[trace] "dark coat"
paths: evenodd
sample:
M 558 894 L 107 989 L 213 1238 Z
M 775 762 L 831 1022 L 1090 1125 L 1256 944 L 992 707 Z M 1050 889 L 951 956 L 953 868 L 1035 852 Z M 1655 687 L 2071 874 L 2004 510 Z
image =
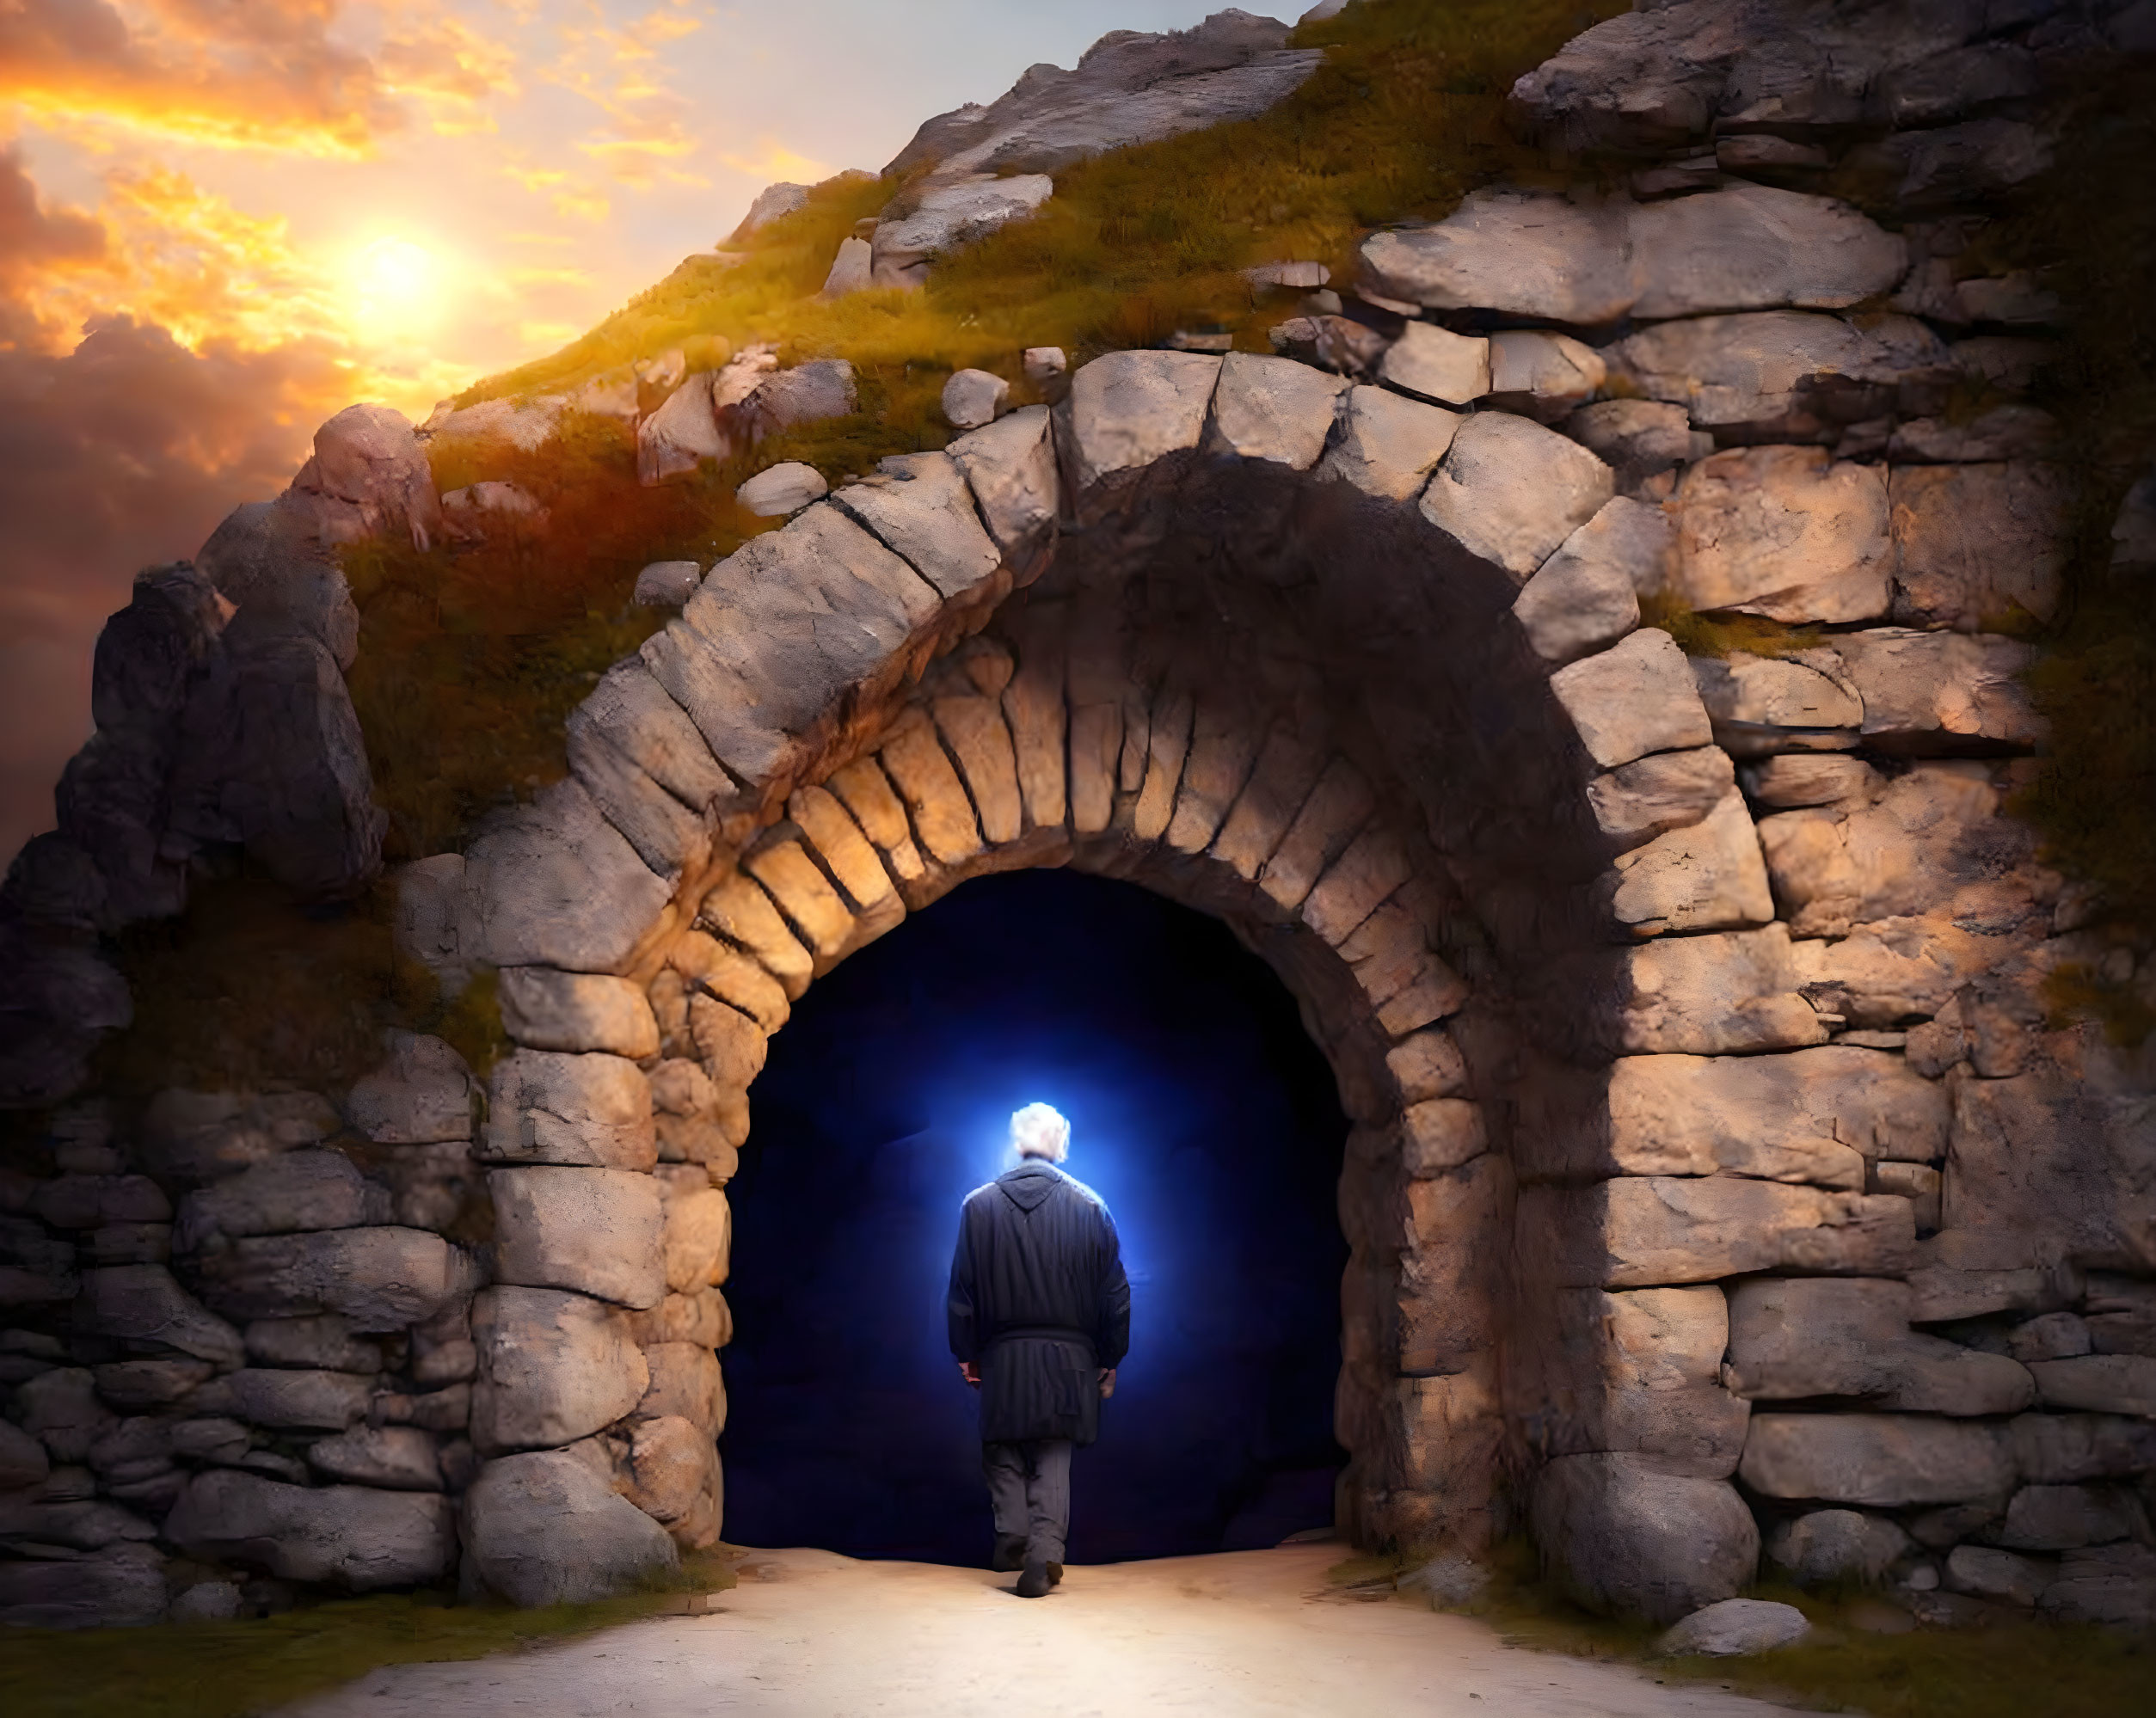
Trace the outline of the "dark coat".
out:
M 1090 1190 L 1044 1160 L 1030 1159 L 967 1196 L 962 1210 L 949 1292 L 949 1341 L 956 1359 L 978 1365 L 981 1373 L 981 1435 L 985 1443 L 1059 1438 L 1090 1445 L 1097 1434 L 1100 1369 L 1117 1366 L 1127 1352 L 1130 1298 L 1115 1224 L 1103 1202 Z

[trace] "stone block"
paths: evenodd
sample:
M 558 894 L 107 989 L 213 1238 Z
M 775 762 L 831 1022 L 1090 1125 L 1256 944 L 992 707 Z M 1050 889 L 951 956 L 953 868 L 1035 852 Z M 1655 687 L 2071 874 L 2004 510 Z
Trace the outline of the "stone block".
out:
M 845 900 L 796 840 L 783 839 L 759 845 L 742 858 L 743 868 L 762 886 L 789 924 L 796 929 L 814 957 L 817 970 L 826 970 L 853 946 L 858 923 Z
M 698 813 L 735 798 L 736 783 L 716 758 L 688 715 L 658 683 L 641 659 L 633 657 L 610 668 L 578 709 L 580 715 L 626 760 L 691 811 Z
M 1612 769 L 1655 752 L 1696 748 L 1708 745 L 1712 733 L 1685 656 L 1668 633 L 1648 627 L 1631 633 L 1611 648 L 1562 667 L 1551 678 L 1551 690 L 1573 722 L 1589 756 L 1603 769 Z
M 1362 773 L 1343 758 L 1329 761 L 1256 878 L 1260 888 L 1279 906 L 1290 912 L 1299 907 L 1328 866 L 1348 849 L 1375 807 L 1375 792 Z
M 663 1255 L 666 1287 L 675 1294 L 692 1293 L 724 1280 L 730 1241 L 730 1212 L 725 1193 L 708 1187 L 700 1191 L 675 1193 L 665 1201 L 662 1236 Z
M 788 813 L 856 908 L 864 911 L 878 908 L 896 897 L 892 880 L 875 851 L 845 807 L 823 787 L 809 787 L 797 790 L 788 801 Z
M 83 1273 L 71 1316 L 73 1328 L 85 1335 L 112 1337 L 133 1343 L 156 1344 L 224 1367 L 238 1365 L 243 1352 L 239 1331 L 211 1312 L 186 1291 L 163 1264 L 138 1263 L 93 1268 Z
M 648 1514 L 662 1522 L 673 1523 L 687 1514 L 703 1492 L 716 1478 L 716 1456 L 710 1439 L 688 1420 L 677 1415 L 637 1422 L 632 1433 L 623 1475 L 630 1485 L 625 1494 Z
M 1189 748 L 1178 782 L 1174 811 L 1162 838 L 1176 851 L 1192 855 L 1205 850 L 1220 831 L 1254 764 L 1262 736 L 1256 724 L 1244 711 L 1201 699 L 1195 709 Z
M 1608 647 L 1639 624 L 1638 591 L 1659 587 L 1670 541 L 1669 524 L 1661 511 L 1621 497 L 1607 501 L 1589 521 L 1575 531 L 1525 585 L 1512 609 L 1539 657 L 1559 666 Z
M 590 1434 L 629 1414 L 643 1396 L 651 1377 L 643 1354 L 629 1335 L 629 1315 L 587 1296 L 550 1290 L 501 1286 L 482 1292 L 474 1303 L 472 1328 L 479 1364 L 471 1398 L 470 1437 L 481 1454 L 562 1445 Z
M 912 567 L 946 599 L 967 598 L 989 588 L 1002 563 L 1001 553 L 983 526 L 963 471 L 946 452 L 929 452 L 885 457 L 873 476 L 835 491 L 833 500 Z
M 893 725 L 878 754 L 885 770 L 904 801 L 921 847 L 934 859 L 945 865 L 957 865 L 980 854 L 984 845 L 975 810 L 926 713 L 911 706 Z
M 1759 840 L 1743 797 L 1733 785 L 1717 806 L 1698 823 L 1665 833 L 1619 856 L 1610 880 L 1610 909 L 1618 923 L 1638 938 L 1672 932 L 1727 930 L 1766 923 L 1774 918 L 1774 905 Z
M 630 979 L 558 971 L 546 967 L 505 967 L 499 975 L 499 991 L 505 1031 L 521 1046 L 539 1051 L 605 1052 L 635 1061 L 658 1054 L 659 1030 L 643 990 Z
M 749 955 L 779 984 L 789 998 L 799 998 L 815 973 L 815 960 L 757 878 L 737 872 L 721 880 L 703 898 L 697 911 L 697 927 L 725 940 Z
M 642 647 L 643 659 L 660 684 L 691 717 L 717 757 L 742 781 L 764 783 L 784 777 L 805 762 L 804 745 L 845 695 L 874 696 L 896 678 L 908 644 L 935 619 L 942 600 L 927 580 L 827 500 L 810 506 L 781 531 L 755 537 L 712 569 L 681 617 Z
M 1936 335 L 1915 318 L 1891 316 L 1862 329 L 1845 319 L 1790 309 L 1671 321 L 1640 330 L 1604 352 L 1613 373 L 1625 377 L 1650 400 L 1683 406 L 1692 425 L 1742 433 L 1748 439 L 1809 439 L 1827 427 L 1819 411 L 1830 406 L 1846 413 L 1855 398 L 1857 410 L 1890 409 L 1897 384 L 1906 378 L 1932 380 L 1950 377 L 1949 353 Z
M 1748 796 L 1757 803 L 1774 810 L 1834 804 L 1840 801 L 1869 796 L 1879 782 L 1878 772 L 1860 758 L 1827 753 L 1794 752 L 1767 757 L 1746 767 L 1745 783 Z
M 1140 842 L 1152 843 L 1160 840 L 1172 818 L 1176 793 L 1189 752 L 1195 715 L 1195 704 L 1188 691 L 1170 684 L 1158 693 L 1145 725 L 1145 756 L 1142 778 L 1131 813 L 1131 831 Z
M 22 1560 L 0 1563 L 0 1624 L 30 1629 L 66 1629 L 145 1626 L 166 1619 L 167 1586 L 162 1555 L 148 1545 L 124 1544 L 64 1562 Z
M 1561 1456 L 1547 1463 L 1535 1482 L 1530 1517 L 1540 1553 L 1573 1598 L 1592 1611 L 1667 1623 L 1735 1594 L 1752 1580 L 1759 1556 L 1759 1533 L 1749 1509 L 1728 1482 L 1660 1472 L 1651 1458 L 1613 1453 Z
M 673 1415 L 687 1419 L 708 1437 L 724 1430 L 727 1400 L 717 1357 L 708 1348 L 689 1343 L 665 1342 L 650 1345 L 643 1351 L 649 1371 L 649 1384 L 635 1409 L 639 1418 L 648 1419 Z
M 2035 1378 L 2041 1399 L 2046 1407 L 2156 1419 L 2156 1358 L 2125 1354 L 2093 1354 L 2083 1357 L 2031 1363 L 2028 1369 Z
M 1762 929 L 1655 941 L 1624 952 L 1613 1047 L 1626 1054 L 1666 1052 L 1706 1054 L 1800 1047 L 1825 1042 L 1827 1029 L 1797 990 L 1800 979 L 1785 928 L 1776 923 Z
M 610 972 L 622 966 L 667 905 L 668 886 L 651 872 L 627 840 L 607 823 L 582 786 L 572 780 L 557 783 L 481 834 L 467 852 L 465 874 L 477 938 L 475 957 L 497 966 L 550 966 L 574 972 Z
M 1283 358 L 1230 352 L 1222 360 L 1204 444 L 1212 451 L 1276 463 L 1299 472 L 1311 469 L 1324 451 L 1348 380 Z
M 2046 1588 L 2038 1601 L 2040 1610 L 2058 1620 L 2145 1631 L 2156 1626 L 2156 1551 L 2141 1545 L 2121 1544 L 2067 1552 L 2061 1557 L 2057 1580 Z
M 2056 1563 L 1987 1547 L 1967 1544 L 1956 1546 L 1947 1555 L 1944 1574 L 1945 1584 L 1953 1592 L 2032 1607 L 2056 1576 Z
M 1639 293 L 1623 205 L 1613 203 L 1580 204 L 1545 193 L 1483 190 L 1472 193 L 1444 220 L 1428 226 L 1375 234 L 1361 247 L 1361 272 L 1366 285 L 1383 296 L 1441 310 L 1484 310 L 1588 328 L 1624 316 Z
M 998 696 L 961 696 L 935 697 L 931 705 L 934 724 L 956 760 L 979 819 L 981 834 L 991 846 L 1016 841 L 1024 827 L 1023 807 L 1014 745 Z
M 243 1238 L 223 1250 L 205 1255 L 197 1265 L 205 1298 L 214 1309 L 241 1320 L 338 1313 L 361 1333 L 398 1331 L 436 1316 L 473 1288 L 476 1273 L 471 1257 L 436 1233 L 394 1225 Z
M 660 1243 L 662 1219 L 658 1186 L 649 1176 L 616 1169 L 548 1167 L 495 1169 L 488 1177 L 495 1211 L 495 1279 L 520 1286 L 570 1289 L 631 1308 L 655 1306 L 666 1293 Z
M 1059 486 L 1048 408 L 1037 406 L 1022 408 L 953 441 L 945 451 L 965 476 L 989 531 L 1005 556 L 1027 557 L 1052 534 L 1057 516 Z
M 1658 1655 L 1725 1658 L 1760 1654 L 1801 1643 L 1813 1630 L 1803 1611 L 1781 1602 L 1738 1598 L 1723 1600 L 1700 1608 L 1679 1622 L 1657 1638 L 1655 1648 Z
M 1466 1089 L 1467 1079 L 1464 1058 L 1451 1035 L 1440 1028 L 1416 1032 L 1393 1046 L 1386 1053 L 1386 1067 L 1398 1088 L 1402 1104 L 1411 1105 L 1432 1099 L 1458 1096 Z
M 642 1170 L 656 1162 L 650 1087 L 636 1064 L 615 1054 L 576 1055 L 521 1049 L 496 1063 L 489 1076 L 489 1110 L 477 1155 L 495 1163 Z
M 2147 1419 L 2106 1414 L 2033 1413 L 2017 1415 L 2007 1427 L 2018 1469 L 2024 1480 L 2032 1484 L 2057 1485 L 2093 1479 L 2125 1477 L 2156 1466 L 2156 1424 Z
M 274 1427 L 341 1431 L 366 1416 L 374 1384 L 373 1377 L 328 1371 L 243 1368 L 227 1375 L 222 1382 L 243 1420 L 255 1425 Z
M 1401 396 L 1379 387 L 1357 384 L 1348 390 L 1339 436 L 1318 468 L 1321 478 L 1347 482 L 1367 494 L 1385 500 L 1404 501 L 1419 494 L 1450 445 L 1462 419 L 1458 414 Z
M 1739 1474 L 1748 1487 L 1766 1496 L 1889 1507 L 1946 1503 L 2003 1495 L 2014 1483 L 2012 1454 L 2001 1428 L 1979 1422 L 1911 1415 L 1860 1414 L 1826 1414 L 1754 1412 Z
M 668 955 L 669 964 L 691 989 L 703 991 L 744 1013 L 767 1034 L 781 1029 L 791 1015 L 787 990 L 756 960 L 703 933 L 692 931 L 679 938 Z
M 1848 684 L 1803 660 L 1759 657 L 1735 651 L 1723 659 L 1693 659 L 1692 669 L 1696 684 L 1712 722 L 1717 743 L 1737 756 L 1749 757 L 1779 752 L 1853 748 L 1864 715 L 1863 704 Z M 1833 658 L 1821 655 L 1816 659 L 1831 666 Z
M 1326 942 L 1337 947 L 1412 875 L 1413 867 L 1403 842 L 1391 829 L 1373 825 L 1357 836 L 1324 873 L 1301 905 L 1300 916 Z
M 452 1506 L 438 1494 L 342 1485 L 316 1488 L 282 1484 L 249 1473 L 215 1468 L 193 1477 L 165 1524 L 164 1536 L 187 1555 L 255 1568 L 280 1579 L 363 1592 L 430 1583 L 447 1573 L 457 1555 L 457 1538 Z
M 720 1091 L 745 1091 L 765 1063 L 769 1041 L 763 1028 L 743 1012 L 713 997 L 696 997 L 691 1006 L 691 1034 L 708 1077 Z
M 477 1584 L 513 1604 L 528 1607 L 590 1602 L 613 1595 L 678 1568 L 679 1554 L 662 1525 L 615 1491 L 605 1457 L 558 1449 L 507 1456 L 486 1463 L 462 1502 L 462 1540 Z
M 1779 1523 L 1766 1539 L 1766 1556 L 1801 1586 L 1822 1586 L 1852 1582 L 1874 1586 L 1884 1580 L 1893 1566 L 1916 1549 L 1909 1536 L 1890 1519 L 1851 1509 L 1817 1510 Z
M 402 1491 L 439 1492 L 444 1488 L 434 1437 L 417 1427 L 359 1427 L 308 1445 L 307 1457 L 310 1466 L 332 1481 Z
M 1906 1267 L 1914 1242 L 1907 1201 L 1735 1177 L 1623 1177 L 1585 1188 L 1528 1187 L 1521 1191 L 1516 1230 L 1523 1254 L 1545 1261 L 1551 1279 L 1567 1287 L 1641 1287 L 1703 1282 L 1733 1275 L 1779 1269 L 1830 1273 L 1884 1274 Z
M 1549 1297 L 1551 1323 L 1537 1340 L 1520 1383 L 1541 1397 L 1534 1408 L 1551 1454 L 1623 1453 L 1649 1457 L 1662 1471 L 1696 1477 L 1726 1478 L 1735 1472 L 1743 1444 L 1749 1406 L 1722 1384 L 1719 1375 L 1729 1331 L 1725 1297 L 1718 1285 L 1607 1292 L 1599 1289 L 1560 1289 Z
M 1587 786 L 1588 798 L 1603 834 L 1627 849 L 1669 831 L 1697 824 L 1721 803 L 1735 782 L 1735 769 L 1727 753 L 1714 745 L 1688 751 L 1651 754 L 1593 778 Z
M 1619 494 L 1631 494 L 1643 482 L 1713 451 L 1711 436 L 1692 431 L 1684 406 L 1666 402 L 1621 397 L 1581 407 L 1564 420 L 1563 432 L 1589 448 L 1612 467 Z
M 145 1173 L 166 1181 L 200 1182 L 220 1179 L 297 1147 L 317 1144 L 338 1132 L 341 1120 L 327 1100 L 310 1093 L 196 1092 L 169 1088 L 153 1096 L 142 1116 L 138 1155 Z
M 1247 881 L 1255 881 L 1268 862 L 1315 787 L 1325 766 L 1325 758 L 1284 725 L 1268 731 L 1249 776 L 1211 846 L 1212 855 Z M 1072 739 L 1074 777 L 1078 744 L 1075 727 Z
M 1688 469 L 1676 491 L 1677 560 L 1674 589 L 1695 610 L 1759 613 L 1784 622 L 1843 623 L 1879 618 L 1889 610 L 1895 559 L 1885 476 L 1879 468 L 1833 461 L 1822 448 L 1749 447 L 1717 453 Z
M 347 1119 L 355 1129 L 377 1144 L 406 1145 L 470 1139 L 477 1089 L 468 1066 L 455 1049 L 439 1038 L 394 1029 L 389 1035 L 390 1055 L 385 1063 L 354 1083 L 343 1105 Z
M 1486 337 L 1458 335 L 1434 323 L 1416 321 L 1407 323 L 1398 338 L 1385 353 L 1378 372 L 1384 383 L 1424 400 L 1454 406 L 1465 406 L 1491 392 L 1491 343 Z
M 255 1165 L 237 1175 L 183 1196 L 178 1210 L 174 1243 L 184 1254 L 211 1245 L 215 1236 L 241 1236 L 352 1227 L 385 1222 L 390 1214 L 388 1190 L 364 1178 L 350 1159 L 334 1150 L 302 1149 Z
M 653 779 L 582 711 L 571 711 L 566 723 L 566 753 L 571 773 L 606 821 L 622 835 L 652 872 L 671 886 L 678 881 L 685 869 L 702 868 L 709 853 L 710 829 L 700 811 L 690 808 Z
M 1904 242 L 1838 199 L 1738 181 L 1722 190 L 1641 205 L 1630 213 L 1630 240 L 1641 284 L 1631 313 L 1643 321 L 1784 305 L 1840 310 L 1886 292 L 1902 277 L 1908 259 Z
M 1482 411 L 1459 424 L 1446 457 L 1422 495 L 1422 515 L 1471 553 L 1503 568 L 1522 583 L 1576 530 L 1589 521 L 1614 493 L 1612 474 L 1600 460 L 1577 444 L 1523 417 Z
M 2066 553 L 2070 487 L 2058 467 L 2032 462 L 1895 467 L 1889 490 L 1895 563 L 1893 618 L 1904 624 L 1970 633 L 1995 629 L 2011 622 L 2048 621 L 2056 611 Z
M 1999 1545 L 2022 1551 L 2061 1551 L 2147 1537 L 2150 1527 L 2146 1512 L 2133 1492 L 2121 1486 L 2097 1484 L 2026 1484 L 2011 1499 L 2004 1522 L 1994 1531 Z
M 1067 404 L 1073 464 L 1079 489 L 1089 489 L 1106 477 L 1151 464 L 1169 454 L 1198 447 L 1223 360 L 1199 353 L 1124 350 L 1108 353 L 1080 367 L 1072 377 Z
M 716 1287 L 705 1287 L 691 1293 L 670 1293 L 657 1309 L 630 1316 L 632 1338 L 643 1347 L 671 1343 L 683 1343 L 709 1349 L 722 1348 L 732 1340 L 733 1317 L 722 1292 Z
M 1605 380 L 1607 369 L 1594 349 L 1568 335 L 1550 331 L 1522 329 L 1499 333 L 1489 338 L 1490 391 L 1508 406 L 1516 402 L 1539 419 L 1549 421 L 1591 398 Z
M 1980 742 L 1989 747 L 2033 745 L 2046 731 L 2030 703 L 2021 678 L 2035 660 L 2035 647 L 2013 638 L 1884 629 L 1837 635 L 1827 649 L 1864 702 L 1864 735 L 1907 750 L 1950 750 Z
M 1909 1329 L 1912 1298 L 1907 1284 L 1893 1280 L 1757 1279 L 1732 1290 L 1729 1381 L 1731 1388 L 1751 1400 L 1787 1400 L 1843 1396 L 1864 1397 L 1879 1408 L 1970 1416 L 2012 1414 L 2028 1407 L 2035 1390 L 2025 1368 L 2006 1356 L 1980 1352 Z

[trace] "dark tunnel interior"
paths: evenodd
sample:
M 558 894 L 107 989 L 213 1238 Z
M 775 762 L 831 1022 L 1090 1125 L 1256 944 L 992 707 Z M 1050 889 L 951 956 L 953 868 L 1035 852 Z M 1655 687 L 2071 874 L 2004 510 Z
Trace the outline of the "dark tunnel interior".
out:
M 737 1231 L 728 1293 L 737 1332 L 727 1353 L 726 1539 L 751 1546 L 810 1545 L 862 1557 L 981 1564 L 992 1542 L 972 1396 L 944 1341 L 943 1298 L 959 1201 L 1008 1165 L 1007 1116 L 1036 1098 L 1061 1108 L 1073 1126 L 1067 1169 L 1103 1195 L 1116 1218 L 1133 1285 L 1133 1345 L 1095 1445 L 1077 1456 L 1070 1555 L 1090 1562 L 1257 1548 L 1330 1521 L 1333 1478 L 1345 1457 L 1331 1435 L 1341 1274 L 1347 1257 L 1334 1203 L 1347 1127 L 1329 1070 L 1279 979 L 1219 922 L 1129 884 L 1046 868 L 975 880 L 840 966 L 802 999 L 754 1088 L 755 1131 L 732 1189 Z

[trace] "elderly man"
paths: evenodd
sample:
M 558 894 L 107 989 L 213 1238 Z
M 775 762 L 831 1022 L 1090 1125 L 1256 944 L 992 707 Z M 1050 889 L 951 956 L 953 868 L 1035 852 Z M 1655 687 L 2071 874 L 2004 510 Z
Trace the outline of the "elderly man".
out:
M 1020 1596 L 1040 1598 L 1061 1579 L 1068 1524 L 1071 1451 L 1096 1438 L 1100 1401 L 1110 1395 L 1128 1344 L 1129 1291 L 1114 1222 L 1100 1197 L 1056 1167 L 1068 1152 L 1069 1123 L 1053 1107 L 1035 1102 L 1010 1119 L 1017 1166 L 969 1195 L 963 1205 L 949 1292 L 949 1340 L 965 1382 L 981 1390 L 981 1434 L 996 1535 L 993 1568 L 1023 1571 L 1015 1590 Z

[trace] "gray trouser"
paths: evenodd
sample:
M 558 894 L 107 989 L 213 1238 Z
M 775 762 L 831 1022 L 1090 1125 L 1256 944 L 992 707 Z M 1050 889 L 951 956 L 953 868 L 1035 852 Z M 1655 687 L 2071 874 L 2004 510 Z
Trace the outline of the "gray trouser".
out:
M 1073 1443 L 1067 1439 L 1034 1439 L 1017 1442 L 990 1442 L 984 1445 L 984 1469 L 992 1500 L 994 1528 L 998 1537 L 1024 1539 L 1028 1562 L 1063 1562 L 1070 1512 L 1070 1469 Z

